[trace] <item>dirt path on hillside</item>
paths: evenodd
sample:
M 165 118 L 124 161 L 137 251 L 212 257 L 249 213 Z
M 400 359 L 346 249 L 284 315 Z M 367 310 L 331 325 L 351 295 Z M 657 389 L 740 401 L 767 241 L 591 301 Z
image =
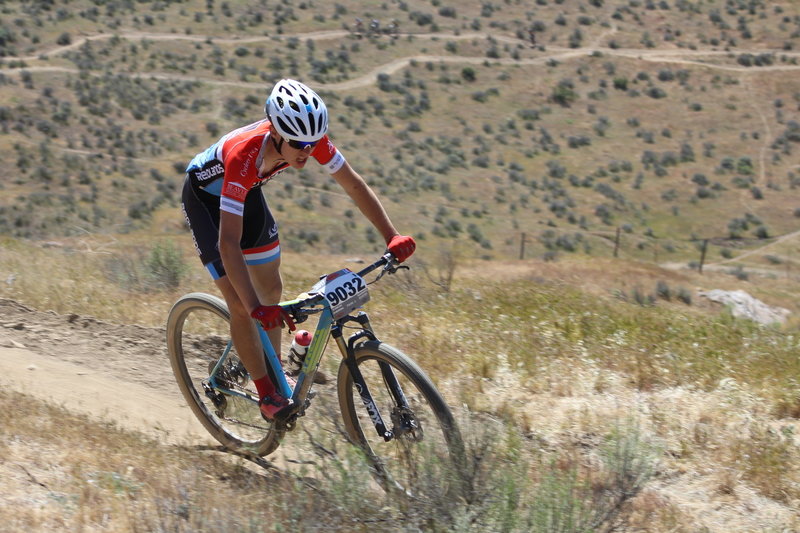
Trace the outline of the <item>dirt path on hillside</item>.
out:
M 787 71 L 800 70 L 800 65 L 783 64 L 757 67 L 717 64 L 699 61 L 703 58 L 726 57 L 737 54 L 757 54 L 772 53 L 791 58 L 800 58 L 800 52 L 766 49 L 708 50 L 611 48 L 599 46 L 601 38 L 615 32 L 614 27 L 599 36 L 589 47 L 569 48 L 548 45 L 539 57 L 518 59 L 510 58 L 491 59 L 483 56 L 433 55 L 415 55 L 399 58 L 374 68 L 361 76 L 342 82 L 316 84 L 321 90 L 344 91 L 373 85 L 381 74 L 390 75 L 408 66 L 413 62 L 436 62 L 466 64 L 482 64 L 486 62 L 503 65 L 543 65 L 551 61 L 561 61 L 597 53 L 610 56 L 664 63 L 687 64 L 708 68 L 743 73 L 761 73 L 767 71 Z M 292 35 L 221 38 L 210 36 L 163 33 L 131 32 L 85 36 L 70 44 L 43 51 L 34 56 L 4 58 L 9 62 L 41 62 L 46 58 L 79 48 L 88 42 L 116 38 L 139 40 L 208 42 L 232 44 L 248 44 L 295 38 L 302 40 L 323 40 L 344 38 L 351 34 L 347 30 L 312 32 Z M 136 78 L 191 81 L 221 86 L 249 87 L 263 89 L 263 82 L 216 80 L 195 76 L 166 73 L 147 73 L 137 72 L 127 74 Z M 458 40 L 486 39 L 513 44 L 531 45 L 527 41 L 508 36 L 473 33 L 456 35 L 444 33 L 399 33 L 399 37 Z M 79 69 L 60 66 L 32 65 L 4 68 L 0 73 L 41 72 L 79 73 Z
M 754 249 L 748 251 L 729 259 L 708 263 L 708 266 L 716 266 L 739 261 L 753 255 L 761 253 L 778 244 L 795 238 L 800 236 L 800 230 L 798 230 L 779 237 L 776 240 Z M 770 270 L 769 272 L 774 274 L 774 271 Z
M 122 428 L 143 433 L 156 438 L 163 443 L 220 447 L 196 418 L 181 394 L 172 372 L 167 352 L 165 329 L 160 327 L 129 326 L 105 322 L 89 316 L 63 315 L 35 310 L 12 300 L 0 298 L 0 385 L 7 390 L 17 391 L 99 420 L 116 423 Z M 335 387 L 328 385 L 316 385 L 317 397 L 297 428 L 340 421 Z M 297 459 L 301 449 L 309 448 L 301 430 L 287 434 L 286 441 L 269 460 L 279 466 L 285 466 L 285 461 Z
M 169 443 L 215 444 L 194 417 L 182 397 L 175 383 L 166 352 L 164 329 L 117 325 L 86 317 L 37 311 L 10 300 L 0 299 L 0 384 L 7 389 L 14 390 L 63 406 L 69 410 L 117 423 L 124 428 L 158 436 Z

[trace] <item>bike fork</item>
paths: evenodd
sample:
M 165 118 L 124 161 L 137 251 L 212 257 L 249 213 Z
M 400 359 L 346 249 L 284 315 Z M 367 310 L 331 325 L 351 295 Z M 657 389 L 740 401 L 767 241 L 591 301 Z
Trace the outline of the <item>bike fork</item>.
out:
M 395 433 L 387 428 L 373 397 L 356 361 L 355 354 L 355 342 L 364 337 L 377 341 L 365 313 L 361 313 L 353 319 L 362 326 L 362 330 L 354 334 L 345 342 L 341 330 L 338 326 L 333 329 L 332 333 L 344 357 L 346 365 L 353 379 L 354 385 L 375 427 L 377 433 L 387 442 L 395 438 Z M 395 406 L 407 408 L 408 406 L 404 393 L 390 365 L 379 361 L 379 365 L 384 381 L 392 395 Z
M 383 362 L 379 362 L 379 366 L 381 370 L 384 381 L 392 395 L 395 405 L 404 408 L 409 407 L 401 386 L 392 368 L 389 364 Z M 370 332 L 372 340 L 379 340 L 375 336 L 366 314 L 362 312 L 355 318 L 365 330 Z

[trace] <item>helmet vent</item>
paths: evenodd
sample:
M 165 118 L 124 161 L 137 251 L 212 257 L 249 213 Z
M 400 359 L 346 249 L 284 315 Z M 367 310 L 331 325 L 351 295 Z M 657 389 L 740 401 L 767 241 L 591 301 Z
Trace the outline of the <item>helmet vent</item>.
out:
M 286 132 L 292 135 L 296 134 L 295 130 L 291 127 L 279 116 L 278 115 L 277 120 L 281 130 Z

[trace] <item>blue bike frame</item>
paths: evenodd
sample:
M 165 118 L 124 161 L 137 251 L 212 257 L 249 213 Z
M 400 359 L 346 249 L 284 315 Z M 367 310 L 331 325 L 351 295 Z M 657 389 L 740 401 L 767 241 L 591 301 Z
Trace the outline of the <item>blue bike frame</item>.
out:
M 283 396 L 292 399 L 296 408 L 295 413 L 304 407 L 305 399 L 314 380 L 308 379 L 316 370 L 324 353 L 329 337 L 334 337 L 356 385 L 363 404 L 368 412 L 378 434 L 387 441 L 395 438 L 395 432 L 387 428 L 355 360 L 355 341 L 366 337 L 371 340 L 377 340 L 369 323 L 366 313 L 361 313 L 357 316 L 346 316 L 334 321 L 334 312 L 328 300 L 323 295 L 317 295 L 304 300 L 298 299 L 279 303 L 289 313 L 301 317 L 300 322 L 313 313 L 321 315 L 293 390 L 288 384 L 280 361 L 265 330 L 258 324 L 259 334 L 266 360 L 271 369 L 276 381 L 276 386 Z M 229 341 L 221 357 L 211 373 L 209 382 L 213 388 L 225 394 L 238 396 L 258 403 L 258 397 L 221 386 L 215 376 L 229 356 L 233 341 Z M 407 408 L 408 404 L 402 389 L 391 368 L 387 365 L 381 363 L 383 378 L 395 400 L 396 404 Z M 350 337 L 347 342 L 344 340 L 341 325 L 349 320 L 360 323 L 361 330 Z M 388 254 L 358 273 L 358 277 L 362 277 L 377 268 L 390 262 L 392 257 Z

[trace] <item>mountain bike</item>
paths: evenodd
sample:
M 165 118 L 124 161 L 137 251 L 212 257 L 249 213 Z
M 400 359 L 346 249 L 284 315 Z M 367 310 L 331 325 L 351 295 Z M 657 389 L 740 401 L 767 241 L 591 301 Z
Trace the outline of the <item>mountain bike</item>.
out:
M 408 491 L 423 464 L 449 464 L 458 473 L 465 453 L 457 424 L 447 404 L 431 380 L 417 364 L 399 350 L 378 339 L 365 312 L 359 310 L 370 298 L 368 285 L 402 268 L 391 253 L 387 254 L 357 273 L 345 268 L 324 276 L 306 293 L 293 300 L 279 303 L 298 325 L 317 314 L 318 320 L 309 348 L 293 387 L 282 370 L 280 358 L 274 351 L 265 331 L 257 325 L 270 374 L 282 394 L 292 400 L 292 408 L 278 420 L 268 421 L 261 416 L 257 396 L 249 375 L 236 353 L 228 332 L 230 314 L 223 299 L 203 293 L 191 293 L 180 298 L 172 307 L 167 322 L 167 345 L 172 368 L 182 393 L 195 415 L 214 438 L 227 448 L 263 456 L 276 451 L 286 432 L 294 429 L 299 418 L 305 415 L 316 392 L 311 388 L 329 339 L 333 338 L 342 356 L 337 375 L 338 404 L 348 439 L 363 451 L 373 473 L 384 488 Z M 364 277 L 381 268 L 376 278 L 368 283 Z M 354 328 L 355 332 L 345 337 L 345 328 Z

